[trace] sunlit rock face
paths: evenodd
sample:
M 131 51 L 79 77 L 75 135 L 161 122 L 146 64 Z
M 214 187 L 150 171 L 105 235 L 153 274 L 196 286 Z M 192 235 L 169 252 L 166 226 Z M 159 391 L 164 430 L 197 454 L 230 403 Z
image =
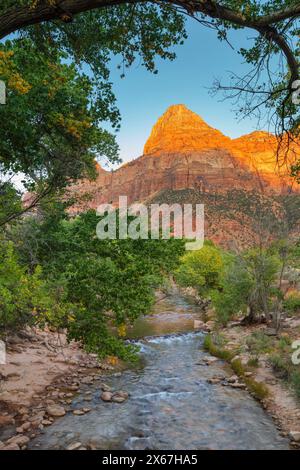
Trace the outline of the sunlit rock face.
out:
M 109 172 L 98 166 L 98 176 L 95 182 L 84 181 L 72 188 L 78 196 L 86 192 L 91 195 L 72 210 L 76 212 L 90 207 L 95 208 L 101 203 L 117 203 L 119 195 L 127 195 L 130 202 L 147 200 L 162 190 L 194 189 L 204 193 L 225 193 L 231 189 L 256 190 L 266 194 L 284 194 L 297 190 L 288 175 L 288 164 L 283 162 L 287 154 L 277 156 L 278 142 L 274 135 L 264 132 L 254 132 L 236 139 L 231 139 L 207 124 L 202 118 L 182 104 L 170 106 L 155 124 L 145 145 L 142 156 L 122 166 L 114 172 Z M 296 160 L 298 151 L 296 145 L 292 145 L 288 155 L 288 162 Z
M 144 155 L 153 155 L 160 156 L 170 154 L 177 154 L 185 155 L 200 151 L 204 149 L 225 147 L 230 142 L 229 138 L 225 136 L 219 131 L 211 127 L 199 116 L 195 113 L 191 111 L 182 104 L 170 106 L 165 113 L 161 116 L 153 127 L 151 134 L 144 147 Z

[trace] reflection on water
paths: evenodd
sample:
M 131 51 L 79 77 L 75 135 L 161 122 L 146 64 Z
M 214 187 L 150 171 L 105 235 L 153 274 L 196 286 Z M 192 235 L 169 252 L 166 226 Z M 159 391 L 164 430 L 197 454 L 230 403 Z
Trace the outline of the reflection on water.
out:
M 91 444 L 98 449 L 233 449 L 288 449 L 288 442 L 280 436 L 273 423 L 258 404 L 244 391 L 221 386 L 208 384 L 207 379 L 215 375 L 227 375 L 221 360 L 208 367 L 200 364 L 205 352 L 201 350 L 203 334 L 191 332 L 197 309 L 176 294 L 156 304 L 155 313 L 148 318 L 139 321 L 132 331 L 132 336 L 155 335 L 170 333 L 170 329 L 177 334 L 158 337 L 149 337 L 138 341 L 142 348 L 144 367 L 137 370 L 127 370 L 120 375 L 107 377 L 104 381 L 115 390 L 127 390 L 130 394 L 130 399 L 122 404 L 110 403 L 103 403 L 100 398 L 101 389 L 99 383 L 92 386 L 82 385 L 82 391 L 71 406 L 75 408 L 87 406 L 92 408 L 91 412 L 83 416 L 76 416 L 69 414 L 59 420 L 32 443 L 30 448 L 56 449 L 65 447 L 76 440 L 85 445 Z M 88 390 L 92 392 L 92 400 L 87 403 L 84 399 L 84 393 Z M 190 332 L 184 334 L 180 333 L 184 328 Z
M 194 327 L 194 319 L 199 318 L 199 308 L 193 301 L 183 298 L 175 289 L 170 297 L 168 296 L 156 302 L 152 314 L 138 318 L 133 327 L 129 328 L 128 333 L 128 338 L 142 338 L 148 336 L 164 335 L 168 334 L 192 331 Z

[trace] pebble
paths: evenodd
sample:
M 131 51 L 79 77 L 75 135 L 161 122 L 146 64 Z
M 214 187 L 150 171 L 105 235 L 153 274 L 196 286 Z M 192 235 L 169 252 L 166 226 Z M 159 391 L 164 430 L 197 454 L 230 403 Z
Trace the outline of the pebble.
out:
M 238 376 L 236 375 L 232 375 L 234 376 L 229 377 L 227 380 L 228 383 L 231 384 L 232 384 L 238 381 Z
M 60 417 L 65 415 L 66 413 L 65 408 L 59 405 L 51 405 L 47 407 L 47 411 L 48 415 L 55 417 Z
M 113 396 L 112 392 L 106 391 L 104 391 L 100 396 L 100 397 L 102 400 L 107 402 L 112 400 L 112 396 Z
M 236 382 L 237 383 L 233 383 L 229 385 L 233 388 L 242 389 L 246 389 L 246 385 L 245 384 Z
M 71 443 L 71 444 L 67 446 L 66 450 L 77 450 L 82 447 L 82 443 L 80 442 L 74 442 L 76 443 Z
M 82 410 L 78 409 L 74 410 L 73 411 L 73 415 L 80 416 L 80 415 L 84 415 L 86 413 Z
M 122 403 L 127 400 L 126 399 L 126 398 L 123 397 L 118 395 L 114 395 L 112 398 L 112 401 L 118 403 Z
M 219 378 L 211 378 L 206 381 L 210 384 L 218 384 L 223 380 Z
M 101 389 L 105 392 L 109 392 L 111 391 L 111 387 L 104 383 L 100 385 Z

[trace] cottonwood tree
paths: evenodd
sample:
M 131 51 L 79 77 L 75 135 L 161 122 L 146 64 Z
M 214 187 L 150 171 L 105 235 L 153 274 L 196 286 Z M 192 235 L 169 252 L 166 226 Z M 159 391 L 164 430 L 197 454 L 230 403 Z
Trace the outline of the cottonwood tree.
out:
M 147 35 L 141 50 L 145 57 L 152 40 L 157 54 L 162 54 L 161 46 L 175 39 L 179 29 L 170 28 L 169 19 L 176 18 L 180 22 L 180 15 L 187 15 L 196 19 L 202 26 L 214 28 L 220 40 L 228 40 L 229 29 L 249 29 L 255 32 L 254 42 L 249 40 L 249 48 L 238 51 L 254 68 L 243 77 L 232 76 L 233 82 L 229 88 L 235 90 L 235 96 L 246 93 L 246 99 L 241 111 L 245 113 L 257 111 L 262 105 L 270 109 L 276 119 L 276 129 L 281 135 L 283 131 L 296 131 L 299 119 L 297 108 L 292 102 L 293 85 L 299 78 L 298 45 L 300 5 L 298 0 L 269 0 L 265 1 L 249 0 L 155 0 L 151 2 L 139 0 L 5 0 L 0 7 L 0 39 L 16 31 L 25 31 L 28 26 L 39 25 L 38 34 L 50 35 L 58 44 L 64 37 L 74 41 L 79 39 L 79 33 L 83 33 L 80 48 L 93 45 L 97 48 L 99 43 L 95 37 L 102 31 L 105 23 L 113 43 L 117 22 L 119 34 L 123 36 L 123 44 L 133 41 L 133 37 Z M 129 63 L 139 46 L 134 47 L 133 43 L 127 59 Z M 152 25 L 152 34 L 146 29 L 149 21 Z M 281 64 L 281 57 L 285 63 L 278 69 L 276 65 Z M 265 79 L 262 84 L 259 79 L 263 73 Z M 278 56 L 279 60 L 274 63 L 273 56 Z M 164 28 L 166 34 L 162 37 L 160 33 Z M 73 25 L 79 26 L 77 33 Z

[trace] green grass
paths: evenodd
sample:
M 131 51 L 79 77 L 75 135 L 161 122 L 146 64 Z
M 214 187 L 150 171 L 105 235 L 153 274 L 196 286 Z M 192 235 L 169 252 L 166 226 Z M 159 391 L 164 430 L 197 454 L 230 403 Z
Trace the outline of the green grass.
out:
M 250 367 L 257 368 L 259 365 L 259 358 L 256 356 L 251 356 L 253 357 L 249 358 L 247 365 Z
M 246 385 L 249 391 L 256 399 L 260 401 L 264 399 L 269 395 L 269 391 L 266 385 L 262 383 L 256 381 L 250 377 L 245 377 L 245 372 L 248 371 L 239 359 L 232 360 L 235 354 L 218 346 L 214 342 L 214 338 L 211 334 L 207 334 L 204 340 L 204 349 L 212 355 L 229 362 L 233 370 L 237 376 L 242 378 Z M 300 381 L 300 375 L 299 378 Z
M 203 345 L 204 349 L 214 356 L 217 357 L 226 361 L 230 361 L 234 356 L 232 352 L 225 349 L 215 344 L 212 338 L 212 335 L 209 334 L 205 336 L 205 337 Z

